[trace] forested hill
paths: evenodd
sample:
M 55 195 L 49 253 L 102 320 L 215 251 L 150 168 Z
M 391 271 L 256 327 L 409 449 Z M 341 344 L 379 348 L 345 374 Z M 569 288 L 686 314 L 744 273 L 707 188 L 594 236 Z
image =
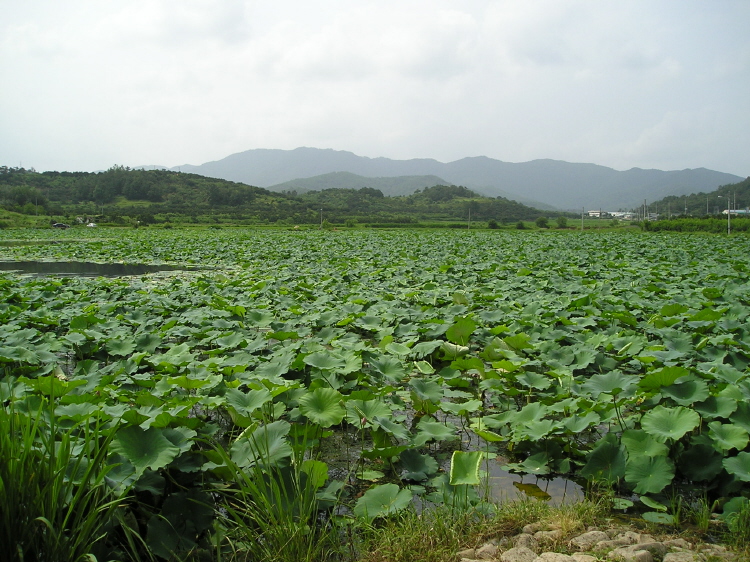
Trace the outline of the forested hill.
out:
M 325 189 L 298 194 L 272 192 L 266 189 L 200 175 L 162 170 L 135 170 L 117 166 L 103 172 L 37 172 L 20 168 L 0 167 L 0 206 L 9 211 L 67 217 L 83 214 L 100 216 L 116 222 L 124 217 L 135 217 L 147 222 L 158 216 L 182 216 L 199 221 L 209 216 L 221 216 L 250 223 L 271 223 L 306 224 L 319 222 L 321 216 L 333 224 L 353 220 L 370 223 L 404 223 L 466 220 L 470 213 L 473 220 L 506 222 L 537 219 L 544 212 L 501 197 L 493 198 L 481 196 L 464 187 L 440 185 L 428 187 L 407 196 L 387 197 L 379 189 L 368 187 L 357 189 Z

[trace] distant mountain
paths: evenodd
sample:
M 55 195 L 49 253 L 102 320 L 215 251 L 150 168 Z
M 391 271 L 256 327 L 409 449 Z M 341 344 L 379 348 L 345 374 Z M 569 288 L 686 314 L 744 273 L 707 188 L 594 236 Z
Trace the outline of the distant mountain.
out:
M 712 191 L 719 186 L 738 182 L 745 178 L 704 168 L 675 171 L 647 170 L 636 168 L 626 171 L 618 171 L 601 165 L 574 163 L 546 159 L 520 163 L 508 163 L 483 156 L 465 158 L 446 164 L 433 159 L 398 160 L 362 157 L 349 152 L 304 147 L 291 150 L 257 149 L 231 155 L 223 159 L 196 166 L 184 165 L 170 169 L 240 182 L 261 187 L 268 187 L 337 172 L 347 172 L 368 178 L 394 178 L 400 176 L 436 176 L 451 184 L 464 186 L 490 196 L 502 196 L 523 202 L 538 201 L 560 209 L 629 209 L 642 204 L 644 199 L 651 201 L 668 196 Z
M 299 178 L 267 187 L 272 191 L 295 191 L 300 194 L 309 191 L 320 191 L 326 189 L 359 189 L 363 187 L 369 187 L 377 189 L 387 196 L 409 195 L 417 190 L 438 185 L 444 185 L 450 183 L 438 176 L 407 176 L 385 177 L 367 177 L 347 172 L 333 172 L 307 178 Z

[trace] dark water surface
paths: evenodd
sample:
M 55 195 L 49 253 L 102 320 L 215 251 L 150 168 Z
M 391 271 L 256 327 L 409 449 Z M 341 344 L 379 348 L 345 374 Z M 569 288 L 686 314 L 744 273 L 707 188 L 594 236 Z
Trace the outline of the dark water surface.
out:
M 111 277 L 134 276 L 165 271 L 187 271 L 199 269 L 186 267 L 162 265 L 79 262 L 14 261 L 0 261 L 0 271 L 12 271 L 24 274 L 30 274 L 40 276 L 50 275 L 63 276 L 102 277 Z

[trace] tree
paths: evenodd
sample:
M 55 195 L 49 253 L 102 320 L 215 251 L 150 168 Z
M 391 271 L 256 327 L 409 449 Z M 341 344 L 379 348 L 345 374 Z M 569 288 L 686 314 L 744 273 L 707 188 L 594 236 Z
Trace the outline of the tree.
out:
M 564 216 L 558 216 L 556 220 L 557 226 L 559 229 L 567 228 L 567 218 Z
M 535 223 L 538 228 L 549 228 L 548 218 L 544 216 L 541 216 L 536 219 Z

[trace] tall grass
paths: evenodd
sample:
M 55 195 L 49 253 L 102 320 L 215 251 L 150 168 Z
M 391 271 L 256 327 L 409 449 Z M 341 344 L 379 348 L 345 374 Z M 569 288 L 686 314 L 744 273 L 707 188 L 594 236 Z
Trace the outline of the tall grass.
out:
M 85 423 L 66 429 L 59 427 L 49 405 L 42 405 L 35 411 L 28 412 L 11 405 L 0 405 L 0 542 L 6 560 L 29 562 L 77 561 L 103 559 L 112 553 L 107 544 L 107 534 L 116 528 L 117 511 L 122 501 L 106 484 L 105 477 L 110 468 L 105 465 L 108 437 L 100 438 L 96 421 L 90 426 Z
M 308 562 L 338 559 L 343 546 L 338 526 L 321 512 L 316 487 L 302 470 L 296 465 L 280 467 L 257 464 L 247 468 L 240 468 L 223 449 L 217 448 L 235 485 L 220 490 L 222 501 L 219 510 L 221 516 L 217 526 L 221 530 L 215 543 L 217 560 L 280 562 Z

